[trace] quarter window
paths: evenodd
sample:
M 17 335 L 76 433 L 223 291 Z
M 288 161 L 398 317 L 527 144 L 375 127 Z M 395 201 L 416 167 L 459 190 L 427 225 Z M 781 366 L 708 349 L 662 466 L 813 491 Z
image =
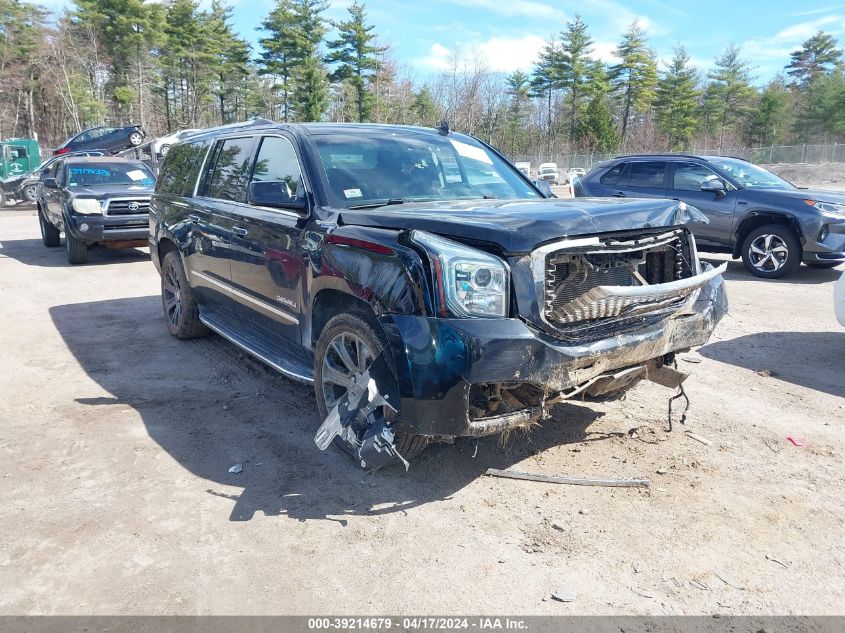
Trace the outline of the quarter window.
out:
M 199 164 L 205 154 L 208 142 L 196 142 L 194 143 L 176 145 L 169 151 L 161 170 L 157 185 L 157 193 L 181 195 L 186 195 L 191 192 L 194 183 L 199 169 Z
M 246 202 L 246 184 L 248 180 L 251 165 L 253 138 L 237 138 L 222 141 L 217 154 L 215 164 L 209 180 L 206 194 L 208 197 L 239 202 Z
M 664 184 L 664 176 L 666 163 L 657 161 L 645 161 L 641 162 L 632 162 L 629 172 L 629 178 L 628 185 L 634 187 L 639 187 L 662 188 Z
M 273 182 L 284 183 L 291 198 L 301 197 L 303 193 L 302 174 L 294 148 L 288 139 L 279 137 L 265 137 L 262 141 L 253 172 L 252 181 L 257 182 Z

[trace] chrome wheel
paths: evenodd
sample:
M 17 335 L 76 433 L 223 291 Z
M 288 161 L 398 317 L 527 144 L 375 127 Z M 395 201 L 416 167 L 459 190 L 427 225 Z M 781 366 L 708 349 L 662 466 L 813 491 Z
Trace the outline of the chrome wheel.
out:
M 789 249 L 786 243 L 781 237 L 771 234 L 764 234 L 759 236 L 750 243 L 748 254 L 749 260 L 754 267 L 761 271 L 769 273 L 780 270 L 786 263 L 789 256 Z
M 348 390 L 355 378 L 366 370 L 373 361 L 374 357 L 367 343 L 361 338 L 355 334 L 346 332 L 338 334 L 332 338 L 327 347 L 322 361 L 321 384 L 324 401 L 327 410 L 331 410 Z
M 163 296 L 166 315 L 172 326 L 177 329 L 181 326 L 182 312 L 183 308 L 181 283 L 172 266 L 168 266 L 165 270 L 163 278 Z

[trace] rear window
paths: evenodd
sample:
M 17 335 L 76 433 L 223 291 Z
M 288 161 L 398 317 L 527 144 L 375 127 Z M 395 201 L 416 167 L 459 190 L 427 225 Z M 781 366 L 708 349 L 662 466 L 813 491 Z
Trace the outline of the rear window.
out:
M 206 196 L 213 198 L 238 202 L 246 202 L 246 186 L 250 176 L 254 139 L 250 137 L 242 138 L 226 139 L 219 145 L 213 170 L 208 182 Z
M 191 193 L 198 174 L 201 167 L 200 163 L 205 155 L 208 145 L 208 141 L 182 144 L 175 146 L 168 152 L 161 169 L 156 189 L 157 193 L 180 195 L 187 195 Z
M 639 187 L 663 187 L 664 184 L 665 162 L 655 161 L 647 161 L 642 162 L 632 162 L 630 167 L 629 174 L 628 186 Z

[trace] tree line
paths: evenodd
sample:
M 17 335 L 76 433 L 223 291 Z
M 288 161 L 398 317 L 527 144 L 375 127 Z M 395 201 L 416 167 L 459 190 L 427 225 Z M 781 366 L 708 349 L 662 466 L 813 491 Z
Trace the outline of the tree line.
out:
M 280 121 L 369 121 L 433 126 L 443 118 L 455 129 L 476 135 L 512 155 L 551 155 L 568 152 L 671 151 L 840 140 L 845 132 L 845 71 L 838 42 L 829 34 L 818 31 L 793 53 L 784 70 L 763 87 L 755 87 L 752 64 L 734 44 L 722 51 L 707 74 L 694 67 L 685 48 L 678 44 L 670 61 L 660 64 L 642 26 L 634 21 L 621 36 L 610 64 L 596 58 L 588 25 L 577 15 L 546 41 L 531 72 L 516 71 L 508 75 L 491 71 L 477 51 L 454 52 L 448 67 L 422 82 L 396 59 L 388 43 L 379 38 L 361 1 L 349 6 L 344 20 L 327 19 L 328 0 L 280 0 L 258 24 L 259 36 L 256 48 L 233 30 L 230 6 L 215 0 L 204 10 L 196 0 L 78 0 L 53 19 L 44 8 L 27 0 L 0 0 L 0 138 L 37 135 L 44 146 L 54 146 L 69 136 L 91 125 L 139 123 L 153 136 L 184 128 L 208 127 L 261 116 Z

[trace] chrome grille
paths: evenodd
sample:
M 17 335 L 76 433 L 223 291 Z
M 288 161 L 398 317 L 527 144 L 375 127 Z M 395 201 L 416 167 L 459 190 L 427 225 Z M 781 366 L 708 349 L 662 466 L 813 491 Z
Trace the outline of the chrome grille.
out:
M 659 234 L 603 238 L 583 249 L 564 249 L 546 254 L 544 289 L 543 314 L 545 322 L 558 330 L 567 330 L 573 335 L 587 324 L 592 327 L 607 320 L 618 321 L 619 326 L 636 325 L 642 315 L 669 310 L 683 304 L 689 292 L 682 290 L 667 291 L 660 285 L 692 277 L 690 246 L 686 231 L 679 229 Z
M 149 199 L 142 199 L 114 199 L 109 201 L 106 210 L 106 215 L 112 216 L 119 215 L 132 215 L 149 214 Z

